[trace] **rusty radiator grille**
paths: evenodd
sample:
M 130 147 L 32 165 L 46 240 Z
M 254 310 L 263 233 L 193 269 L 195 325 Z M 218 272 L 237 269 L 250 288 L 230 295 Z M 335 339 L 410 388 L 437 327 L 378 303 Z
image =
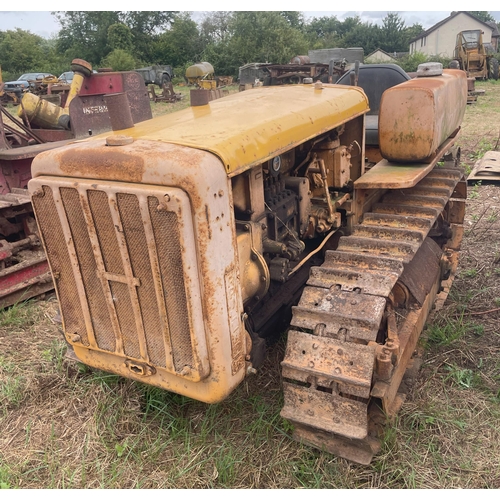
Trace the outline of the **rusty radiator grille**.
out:
M 76 189 L 68 188 L 61 188 L 60 191 L 66 215 L 71 231 L 79 265 L 83 283 L 88 300 L 90 312 L 98 345 L 102 350 L 115 351 L 115 341 L 112 328 L 107 311 L 106 302 L 97 272 L 95 261 L 86 223 L 79 199 L 79 195 Z
M 77 333 L 81 338 L 84 345 L 88 346 L 89 342 L 86 330 L 83 312 L 79 302 L 74 300 L 74 294 L 77 287 L 70 260 L 68 246 L 56 207 L 52 191 L 49 187 L 43 185 L 43 195 L 33 197 L 33 203 L 37 216 L 37 222 L 41 232 L 44 236 L 46 253 L 52 269 L 55 285 L 58 292 L 61 309 L 73 312 L 65 318 L 65 328 L 68 333 Z
M 179 373 L 197 369 L 191 336 L 191 319 L 184 275 L 180 225 L 177 213 L 166 209 L 158 210 L 159 198 L 140 192 L 131 194 L 114 188 L 109 192 L 80 185 L 79 187 L 43 186 L 44 195 L 32 197 L 41 231 L 56 280 L 66 331 L 80 336 L 84 345 L 141 361 Z
M 138 199 L 135 195 L 118 193 L 117 202 L 130 257 L 133 275 L 140 280 L 141 286 L 137 289 L 148 350 L 151 362 L 157 366 L 165 367 L 165 347 L 164 340 L 161 334 L 162 330 L 161 319 L 159 313 L 159 309 L 156 298 L 150 259 L 148 255 L 145 232 Z
M 108 198 L 107 194 L 103 191 L 89 190 L 87 193 L 88 200 L 101 250 L 105 268 L 109 272 L 124 275 L 124 270 L 116 236 L 116 230 L 111 215 Z
M 181 248 L 177 217 L 173 212 L 157 210 L 158 200 L 153 197 L 148 197 L 149 214 L 153 225 L 153 230 L 157 246 L 157 250 L 161 273 L 163 288 L 166 292 L 166 303 L 170 334 L 172 341 L 174 363 L 176 370 L 181 370 L 183 366 L 188 365 L 192 366 L 192 350 L 190 333 L 187 318 L 187 300 L 182 265 Z

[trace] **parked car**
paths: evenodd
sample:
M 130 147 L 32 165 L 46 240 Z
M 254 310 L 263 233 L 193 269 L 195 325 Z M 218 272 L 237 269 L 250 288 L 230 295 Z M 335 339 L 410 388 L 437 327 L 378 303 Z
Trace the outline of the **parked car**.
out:
M 71 84 L 73 80 L 74 74 L 74 72 L 72 71 L 66 71 L 68 72 L 63 72 L 59 77 L 58 79 L 60 83 L 67 84 Z M 96 73 L 97 73 L 96 69 L 91 72 Z
M 67 84 L 71 84 L 73 79 L 74 73 L 73 71 L 66 71 L 68 72 L 63 72 L 58 78 L 61 83 Z
M 27 73 L 22 75 L 15 81 L 5 82 L 4 92 L 13 92 L 17 97 L 21 97 L 22 93 L 30 89 L 34 89 L 37 82 L 41 83 L 44 78 L 51 77 L 55 78 L 55 76 L 49 73 Z

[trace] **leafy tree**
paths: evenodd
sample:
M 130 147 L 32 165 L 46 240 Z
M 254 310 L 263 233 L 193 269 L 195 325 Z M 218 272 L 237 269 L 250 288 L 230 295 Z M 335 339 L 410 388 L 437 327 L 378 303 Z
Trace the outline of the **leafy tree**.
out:
M 240 65 L 256 61 L 260 62 L 287 63 L 293 56 L 304 53 L 308 47 L 302 32 L 290 26 L 286 19 L 278 12 L 270 11 L 253 11 L 251 12 L 235 12 L 231 24 L 232 37 L 229 42 L 229 50 Z
M 17 28 L 16 30 L 8 30 L 4 32 L 0 32 L 0 65 L 4 73 L 4 80 L 12 78 L 17 78 L 20 74 L 32 71 L 49 72 L 45 67 L 45 64 L 47 52 L 44 48 L 45 42 L 43 38 L 28 31 Z
M 357 27 L 359 27 L 363 25 L 359 16 L 353 17 L 347 17 L 343 22 L 339 23 L 338 28 L 338 32 L 339 36 L 343 38 L 343 37 L 347 35 L 351 32 Z
M 165 62 L 163 61 L 153 61 L 153 55 L 155 51 L 155 44 L 160 33 L 168 27 L 174 16 L 174 12 L 158 11 L 64 11 L 52 13 L 57 19 L 61 27 L 58 38 L 58 50 L 66 55 L 69 60 L 74 57 L 79 57 L 85 59 L 94 64 L 102 60 L 113 48 L 111 44 L 117 39 L 108 39 L 108 31 L 111 26 L 117 24 L 124 24 L 129 28 L 133 36 L 133 44 L 131 48 L 135 57 L 151 62 Z
M 405 51 L 407 51 L 408 50 L 409 42 L 416 37 L 425 31 L 422 25 L 418 23 L 416 23 L 409 27 L 405 28 L 405 47 L 406 45 Z
M 296 11 L 281 11 L 280 14 L 289 24 L 293 28 L 300 30 L 302 30 L 304 26 L 305 22 L 304 16 L 302 12 Z
M 168 54 L 168 63 L 175 67 L 182 66 L 186 61 L 200 60 L 201 47 L 200 36 L 196 22 L 193 21 L 187 13 L 181 13 L 174 18 L 171 24 L 171 28 L 160 35 L 156 46 L 156 59 L 165 58 L 165 54 Z
M 165 64 L 165 60 L 168 56 L 165 54 L 158 54 L 156 44 L 160 34 L 168 28 L 176 13 L 169 11 L 129 11 L 120 13 L 120 18 L 131 30 L 134 36 L 134 57 L 150 63 Z
M 58 50 L 67 55 L 69 59 L 76 57 L 84 59 L 95 65 L 112 50 L 108 42 L 108 30 L 110 26 L 120 21 L 120 13 L 115 11 L 67 11 L 65 12 L 54 12 L 52 13 L 57 19 L 61 27 L 58 38 Z
M 101 66 L 105 67 L 109 67 L 116 71 L 129 71 L 134 69 L 136 65 L 134 57 L 128 52 L 124 50 L 120 49 L 115 49 L 106 56 L 101 62 Z
M 496 22 L 496 21 L 492 15 L 487 11 L 466 11 L 470 14 L 471 14 L 477 18 L 484 22 L 489 22 L 491 21 Z
M 305 35 L 311 49 L 331 48 L 339 46 L 340 41 L 340 37 L 339 33 L 342 22 L 338 20 L 336 16 L 324 16 L 318 18 L 314 17 L 304 28 Z
M 357 24 L 341 38 L 342 47 L 362 47 L 366 55 L 381 47 L 382 43 L 381 29 L 376 25 L 368 22 L 366 23 L 361 23 Z
M 404 20 L 396 13 L 388 13 L 386 17 L 383 19 L 383 23 L 381 29 L 380 48 L 388 52 L 403 52 L 408 50 L 408 45 L 406 42 L 405 30 L 406 28 Z
M 206 13 L 200 24 L 200 36 L 203 44 L 216 43 L 220 43 L 225 41 L 231 36 L 230 28 L 230 24 L 233 16 L 233 12 L 223 11 L 213 11 L 215 12 Z
M 113 50 L 120 49 L 125 50 L 123 51 L 131 52 L 133 48 L 133 44 L 134 36 L 130 28 L 122 23 L 116 23 L 109 26 L 108 31 L 108 42 L 110 46 Z
M 398 61 L 398 64 L 407 72 L 413 72 L 417 71 L 418 65 L 424 63 L 428 62 L 428 57 L 424 54 L 420 52 L 416 52 L 403 58 Z

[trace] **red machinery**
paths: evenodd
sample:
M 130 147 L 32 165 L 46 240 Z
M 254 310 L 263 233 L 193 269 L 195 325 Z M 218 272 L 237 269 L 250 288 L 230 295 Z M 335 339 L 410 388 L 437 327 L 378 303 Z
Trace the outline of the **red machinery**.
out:
M 53 289 L 52 279 L 43 249 L 37 236 L 37 229 L 26 185 L 31 178 L 31 162 L 38 153 L 61 146 L 75 139 L 80 139 L 118 128 L 120 123 L 127 124 L 131 118 L 136 123 L 152 118 L 148 94 L 143 79 L 137 72 L 115 72 L 89 73 L 83 80 L 81 87 L 69 104 L 69 119 L 58 128 L 36 128 L 36 121 L 29 122 L 25 113 L 23 121 L 14 116 L 0 104 L 0 308 L 4 308 Z M 114 105 L 118 93 L 120 103 L 128 103 L 128 106 Z

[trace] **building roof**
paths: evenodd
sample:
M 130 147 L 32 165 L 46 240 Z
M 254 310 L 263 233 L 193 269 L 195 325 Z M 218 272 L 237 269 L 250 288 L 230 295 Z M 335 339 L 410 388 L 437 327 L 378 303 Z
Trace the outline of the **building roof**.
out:
M 491 25 L 479 19 L 475 16 L 465 11 L 457 11 L 451 13 L 448 17 L 439 22 L 430 28 L 426 30 L 421 33 L 416 37 L 409 41 L 410 44 L 417 40 L 421 39 L 440 27 L 455 17 L 460 14 L 464 14 L 479 22 L 483 24 L 494 31 Z
M 498 30 L 497 24 L 493 21 L 489 21 L 485 23 L 492 28 L 492 37 L 500 37 L 500 34 Z
M 366 60 L 378 52 L 381 52 L 392 58 L 393 60 L 397 60 L 409 55 L 409 52 L 387 52 L 379 48 L 378 48 L 365 57 Z
M 396 58 L 395 56 L 379 48 L 378 48 L 372 52 L 365 57 L 366 60 L 378 52 L 380 52 L 395 60 Z

